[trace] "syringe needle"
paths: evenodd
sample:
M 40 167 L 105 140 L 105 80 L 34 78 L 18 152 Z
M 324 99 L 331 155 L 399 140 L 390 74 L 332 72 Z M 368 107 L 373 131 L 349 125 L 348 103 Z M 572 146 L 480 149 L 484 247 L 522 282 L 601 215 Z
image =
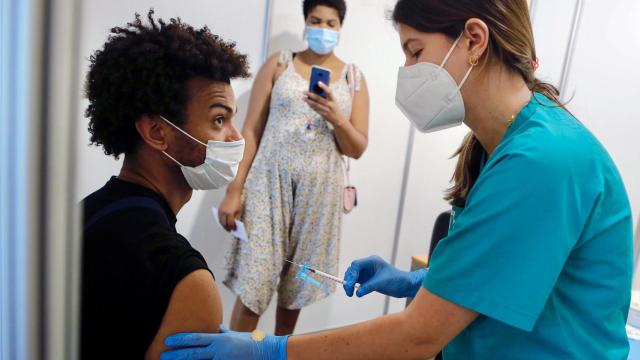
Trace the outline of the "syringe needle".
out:
M 325 278 L 341 284 L 344 285 L 346 284 L 346 281 L 337 277 L 308 266 L 305 268 L 313 273 Z M 285 259 L 285 261 L 297 266 L 301 267 L 305 266 L 292 261 L 287 259 Z M 353 288 L 358 289 L 360 286 L 360 284 L 355 284 Z

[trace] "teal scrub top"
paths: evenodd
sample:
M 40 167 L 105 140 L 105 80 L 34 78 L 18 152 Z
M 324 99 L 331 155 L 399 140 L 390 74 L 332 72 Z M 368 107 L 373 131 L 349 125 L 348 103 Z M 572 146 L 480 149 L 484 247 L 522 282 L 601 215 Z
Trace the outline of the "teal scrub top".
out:
M 468 197 L 465 207 L 456 209 L 449 234 L 436 247 L 423 286 L 431 292 L 454 303 L 479 313 L 477 318 L 444 348 L 444 360 L 495 359 L 626 359 L 629 349 L 625 328 L 630 301 L 633 260 L 632 218 L 629 201 L 620 175 L 606 150 L 580 122 L 541 94 L 535 94 L 519 114 L 494 152 L 488 159 Z

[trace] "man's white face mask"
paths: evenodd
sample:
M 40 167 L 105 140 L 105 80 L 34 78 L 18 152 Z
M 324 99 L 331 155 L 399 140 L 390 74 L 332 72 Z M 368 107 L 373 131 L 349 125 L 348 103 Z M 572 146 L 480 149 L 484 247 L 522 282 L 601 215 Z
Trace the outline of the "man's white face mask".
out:
M 232 142 L 228 142 L 209 140 L 206 144 L 198 140 L 165 118 L 161 116 L 162 119 L 191 139 L 206 147 L 206 157 L 204 163 L 195 167 L 185 166 L 172 157 L 163 150 L 164 154 L 180 166 L 185 179 L 192 189 L 197 190 L 209 190 L 222 188 L 230 183 L 236 176 L 239 164 L 243 157 L 245 143 L 244 139 Z

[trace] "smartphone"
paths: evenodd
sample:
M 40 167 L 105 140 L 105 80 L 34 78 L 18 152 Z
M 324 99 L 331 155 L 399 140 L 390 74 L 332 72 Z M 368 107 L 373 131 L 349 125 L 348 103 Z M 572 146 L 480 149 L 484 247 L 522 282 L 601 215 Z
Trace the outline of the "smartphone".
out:
M 327 98 L 327 93 L 318 86 L 318 82 L 322 82 L 328 86 L 330 83 L 331 70 L 318 66 L 313 65 L 311 69 L 311 75 L 309 87 L 309 91 L 325 98 Z

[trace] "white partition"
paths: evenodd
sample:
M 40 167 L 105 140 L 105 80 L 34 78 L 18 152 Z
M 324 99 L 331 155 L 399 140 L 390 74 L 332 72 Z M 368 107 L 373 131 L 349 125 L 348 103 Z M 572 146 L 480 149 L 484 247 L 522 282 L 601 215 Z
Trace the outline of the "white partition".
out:
M 572 30 L 574 10 L 578 0 L 549 1 L 550 0 L 537 0 L 533 9 L 534 15 L 532 18 L 536 49 L 539 61 L 539 67 L 536 73 L 537 77 L 556 86 L 560 84 L 564 65 Z
M 76 213 L 67 208 L 73 194 L 73 117 L 76 101 L 73 77 L 75 68 L 76 1 L 72 0 L 50 2 L 34 0 L 21 1 L 1 0 L 0 5 L 0 360 L 46 359 L 76 359 L 77 334 L 78 264 L 76 253 L 78 241 Z
M 46 41 L 43 35 L 45 28 L 42 20 L 45 6 L 43 2 L 35 0 L 19 1 L 1 0 L 0 5 L 0 360 L 19 360 L 36 358 L 43 349 L 46 320 L 41 307 L 42 286 L 44 282 L 39 256 L 43 248 L 40 234 L 43 228 L 40 222 L 42 218 L 40 209 L 45 204 L 39 191 L 43 174 L 39 143 L 30 147 L 30 140 L 44 138 L 41 131 L 44 99 L 40 90 L 45 84 L 43 70 L 43 45 Z

